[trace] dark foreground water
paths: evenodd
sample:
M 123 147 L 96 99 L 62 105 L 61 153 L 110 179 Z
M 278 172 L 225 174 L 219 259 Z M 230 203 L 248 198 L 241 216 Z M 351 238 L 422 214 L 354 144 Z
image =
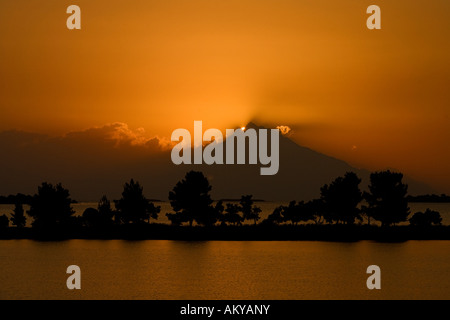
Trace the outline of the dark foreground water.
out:
M 27 240 L 1 240 L 0 245 L 0 299 L 450 299 L 450 241 L 409 241 L 401 243 L 382 243 L 363 241 L 350 243 L 311 241 L 216 241 L 194 242 L 173 241 L 75 240 L 56 242 L 42 242 Z M 74 264 L 81 268 L 81 290 L 68 290 L 66 286 L 66 267 Z M 373 264 L 381 267 L 381 290 L 370 290 L 366 288 L 367 267 Z

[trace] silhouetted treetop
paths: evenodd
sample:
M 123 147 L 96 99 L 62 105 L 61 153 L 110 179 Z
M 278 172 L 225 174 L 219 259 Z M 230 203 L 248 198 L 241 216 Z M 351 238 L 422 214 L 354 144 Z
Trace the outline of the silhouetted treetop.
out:
M 416 226 L 422 226 L 422 227 L 434 225 L 441 225 L 442 219 L 439 212 L 427 208 L 425 212 L 416 212 L 409 220 L 410 224 Z
M 244 219 L 239 213 L 241 210 L 240 206 L 236 204 L 228 203 L 227 202 L 225 210 L 225 213 L 223 217 L 223 221 L 226 223 L 234 225 L 241 225 L 244 220 Z
M 365 193 L 364 197 L 368 203 L 367 212 L 368 215 L 381 222 L 384 226 L 406 221 L 410 212 L 406 196 L 407 194 L 408 186 L 402 182 L 403 174 L 393 172 L 389 171 L 376 172 L 372 173 L 370 177 L 369 193 Z
M 243 214 L 243 220 L 253 220 L 255 225 L 259 218 L 260 220 L 260 218 L 259 214 L 263 211 L 258 207 L 254 206 L 254 200 L 252 199 L 252 195 L 243 195 L 240 200 L 240 210 Z
M 68 190 L 62 187 L 60 183 L 55 186 L 49 183 L 45 182 L 40 186 L 38 188 L 38 193 L 34 195 L 30 205 L 30 209 L 27 211 L 28 215 L 34 219 L 32 225 L 35 227 L 53 227 L 59 225 L 68 225 L 73 222 L 72 216 L 75 213 L 71 206 L 71 198 Z
M 211 206 L 212 202 L 213 202 L 210 196 L 211 186 L 207 178 L 203 174 L 202 172 L 190 171 L 185 176 L 185 178 L 180 181 L 174 186 L 173 190 L 169 192 L 169 196 L 170 204 L 175 212 L 176 218 L 173 215 L 167 216 L 171 219 L 179 223 L 185 222 L 189 222 L 190 226 L 195 220 L 198 224 L 207 225 L 215 224 L 217 218 L 215 210 Z
M 359 188 L 359 185 L 361 181 L 354 172 L 348 172 L 342 177 L 338 177 L 329 185 L 325 184 L 321 189 L 321 198 L 324 204 L 325 214 L 325 219 L 329 222 L 343 222 L 349 224 L 353 224 L 356 218 L 357 219 L 361 220 L 360 215 L 360 211 L 357 206 L 362 199 L 362 193 Z
M 264 223 L 275 224 L 279 224 L 284 222 L 284 218 L 282 214 L 281 214 L 283 210 L 283 206 L 277 206 L 273 211 L 263 222 Z
M 156 206 L 145 197 L 143 193 L 143 188 L 138 182 L 131 179 L 129 183 L 125 183 L 124 185 L 121 199 L 114 201 L 116 209 L 119 211 L 121 221 L 125 223 L 140 223 L 146 221 L 150 222 L 150 218 L 157 219 L 160 211 L 160 206 Z M 98 209 L 107 210 L 108 204 L 108 199 L 102 199 Z
M 15 207 L 10 219 L 13 225 L 18 226 L 16 227 L 21 228 L 25 227 L 26 223 L 26 217 L 24 213 L 23 205 L 21 203 L 17 203 L 16 202 Z

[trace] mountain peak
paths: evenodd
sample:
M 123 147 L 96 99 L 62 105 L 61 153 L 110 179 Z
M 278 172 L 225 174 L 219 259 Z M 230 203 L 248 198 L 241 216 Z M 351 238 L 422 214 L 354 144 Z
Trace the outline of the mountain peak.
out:
M 256 124 L 250 121 L 245 127 L 247 129 L 251 129 L 249 128 L 257 130 L 258 129 L 264 129 L 264 127 L 259 126 Z

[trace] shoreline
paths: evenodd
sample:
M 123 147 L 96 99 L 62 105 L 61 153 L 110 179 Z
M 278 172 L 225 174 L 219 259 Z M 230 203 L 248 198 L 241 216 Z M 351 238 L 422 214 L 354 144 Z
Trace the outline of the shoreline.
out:
M 259 225 L 227 226 L 214 226 L 210 227 L 192 226 L 176 226 L 152 223 L 152 224 L 111 226 L 107 228 L 62 228 L 57 230 L 9 227 L 0 231 L 0 240 L 17 240 L 22 239 L 52 241 L 68 240 L 72 239 L 109 240 L 119 239 L 124 240 L 168 240 L 191 241 L 211 241 L 215 240 L 224 241 L 318 241 L 351 242 L 369 240 L 384 242 L 399 242 L 411 240 L 450 240 L 450 226 L 432 226 L 428 227 L 398 226 L 382 227 L 378 226 L 360 225 Z

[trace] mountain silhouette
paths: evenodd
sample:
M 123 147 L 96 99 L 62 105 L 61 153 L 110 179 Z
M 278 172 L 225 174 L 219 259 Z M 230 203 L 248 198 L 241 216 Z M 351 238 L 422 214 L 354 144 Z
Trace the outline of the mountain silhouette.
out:
M 362 178 L 370 176 L 368 171 L 355 168 L 345 162 L 298 145 L 293 141 L 280 133 L 279 146 L 279 169 L 276 175 L 260 175 L 261 164 L 207 165 L 185 165 L 190 170 L 202 170 L 210 180 L 213 187 L 213 197 L 218 198 L 224 197 L 233 198 L 238 198 L 243 194 L 252 194 L 254 198 L 278 201 L 297 199 L 308 200 L 319 196 L 320 189 L 325 183 L 329 183 L 338 176 L 343 175 L 350 170 L 356 173 Z M 258 129 L 267 129 L 250 122 L 245 126 L 246 130 L 254 128 L 258 134 Z M 224 157 L 226 152 L 224 147 Z
M 323 154 L 297 144 L 288 137 L 280 133 L 279 148 L 279 172 L 274 175 L 260 175 L 261 164 L 207 165 L 185 165 L 186 169 L 193 170 L 199 170 L 205 173 L 213 186 L 213 197 L 218 198 L 224 197 L 237 198 L 244 194 L 252 194 L 254 198 L 277 201 L 285 201 L 295 199 L 308 200 L 319 197 L 321 186 L 350 171 L 355 172 L 362 180 L 361 189 L 366 189 L 369 182 L 370 171 L 356 168 L 341 160 Z M 410 184 L 410 191 L 423 192 L 431 189 L 427 186 L 407 178 L 404 180 Z M 245 130 L 254 129 L 258 132 L 259 129 L 268 129 L 250 122 L 245 126 Z M 224 158 L 226 152 L 224 147 Z
M 366 189 L 369 182 L 369 171 L 353 167 L 345 162 L 299 145 L 286 136 L 280 134 L 279 147 L 279 169 L 276 175 L 260 175 L 261 164 L 207 165 L 176 165 L 171 162 L 171 149 L 159 150 L 155 141 L 138 147 L 129 143 L 118 146 L 115 140 L 105 140 L 104 135 L 94 135 L 90 132 L 68 135 L 63 138 L 50 138 L 32 134 L 24 135 L 19 132 L 0 133 L 0 147 L 4 153 L 0 160 L 0 166 L 8 169 L 2 171 L 1 177 L 0 194 L 22 193 L 32 194 L 43 181 L 56 183 L 60 182 L 71 191 L 71 198 L 83 201 L 97 201 L 104 194 L 113 199 L 119 198 L 123 183 L 132 178 L 140 182 L 149 198 L 167 200 L 169 191 L 191 170 L 204 172 L 212 186 L 211 194 L 213 199 L 230 198 L 238 198 L 246 194 L 252 194 L 254 199 L 281 201 L 298 200 L 308 200 L 319 196 L 321 186 L 350 171 L 355 172 L 362 180 L 361 189 Z M 405 176 L 404 181 L 409 184 L 409 194 L 437 193 L 425 184 L 414 181 Z M 245 129 L 264 129 L 250 122 Z

